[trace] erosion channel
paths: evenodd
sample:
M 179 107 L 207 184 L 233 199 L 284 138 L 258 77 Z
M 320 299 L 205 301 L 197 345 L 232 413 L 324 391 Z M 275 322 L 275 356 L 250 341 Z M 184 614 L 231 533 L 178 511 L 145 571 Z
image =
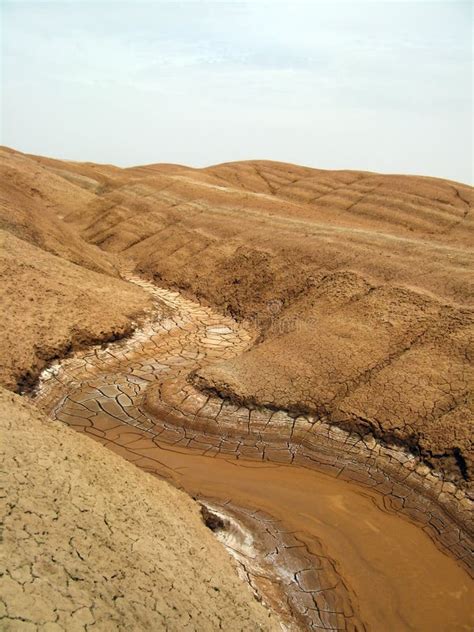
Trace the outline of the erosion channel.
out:
M 90 436 L 143 469 L 185 490 L 205 506 L 203 513 L 221 541 L 234 556 L 241 575 L 260 598 L 276 611 L 288 629 L 331 630 L 471 630 L 474 625 L 470 517 L 470 501 L 453 484 L 444 482 L 408 452 L 328 425 L 323 419 L 262 408 L 250 408 L 201 390 L 194 374 L 199 368 L 240 354 L 253 343 L 252 330 L 176 293 L 127 273 L 127 279 L 142 286 L 156 298 L 157 312 L 128 339 L 79 352 L 45 370 L 31 398 L 49 415 Z

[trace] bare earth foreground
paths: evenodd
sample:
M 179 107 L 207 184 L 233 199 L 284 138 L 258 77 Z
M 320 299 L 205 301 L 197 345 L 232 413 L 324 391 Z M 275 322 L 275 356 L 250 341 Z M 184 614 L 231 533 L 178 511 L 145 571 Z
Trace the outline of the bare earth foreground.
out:
M 262 161 L 226 164 L 199 170 L 173 165 L 154 165 L 129 169 L 28 156 L 5 148 L 1 150 L 0 228 L 3 333 L 0 347 L 0 414 L 6 483 L 0 625 L 5 630 L 293 629 L 394 630 L 472 630 L 472 536 L 474 390 L 472 284 L 472 188 L 438 179 L 353 172 L 331 172 Z M 198 505 L 178 487 L 207 505 L 205 527 Z

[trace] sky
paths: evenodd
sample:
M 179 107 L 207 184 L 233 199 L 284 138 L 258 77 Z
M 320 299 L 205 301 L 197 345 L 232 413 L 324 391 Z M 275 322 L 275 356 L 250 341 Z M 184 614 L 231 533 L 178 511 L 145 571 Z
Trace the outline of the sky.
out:
M 353 169 L 438 176 L 472 184 L 473 173 L 472 88 L 472 4 L 453 0 L 340 1 L 336 0 L 252 2 L 162 1 L 69 0 L 1 1 L 1 143 L 22 151 L 68 159 L 111 163 L 123 166 L 161 162 L 201 166 L 244 159 L 270 159 L 329 169 Z

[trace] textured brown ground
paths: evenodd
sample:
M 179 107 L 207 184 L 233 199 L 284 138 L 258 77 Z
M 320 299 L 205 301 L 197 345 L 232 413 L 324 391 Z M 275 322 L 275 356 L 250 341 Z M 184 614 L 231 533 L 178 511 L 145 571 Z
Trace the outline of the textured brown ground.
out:
M 2 149 L 0 153 L 0 304 L 2 312 L 2 335 L 0 343 L 0 384 L 14 390 L 28 387 L 36 378 L 46 362 L 75 348 L 125 335 L 132 329 L 131 317 L 140 315 L 152 306 L 145 294 L 119 279 L 114 258 L 86 243 L 58 217 L 60 210 L 83 207 L 93 196 L 88 190 L 78 186 L 16 153 Z
M 46 362 L 79 347 L 125 335 L 152 305 L 147 295 L 119 279 L 117 271 L 124 259 L 160 284 L 174 286 L 223 312 L 249 322 L 258 334 L 258 343 L 241 355 L 199 368 L 193 379 L 194 386 L 246 406 L 248 422 L 256 406 L 271 417 L 276 408 L 364 432 L 368 430 L 384 440 L 408 445 L 447 478 L 465 485 L 472 477 L 473 374 L 472 369 L 472 188 L 441 180 L 351 172 L 329 172 L 263 161 L 223 165 L 200 170 L 167 164 L 128 169 L 31 157 L 4 148 L 1 152 L 2 188 L 0 209 L 3 325 L 6 332 L 0 345 L 1 382 L 15 390 L 30 386 Z M 65 478 L 61 446 L 69 444 L 55 425 L 60 440 L 50 442 L 50 449 L 32 453 L 37 441 L 30 442 L 28 431 L 33 422 L 22 423 L 17 399 L 14 412 L 5 414 L 17 459 L 9 470 L 29 469 L 33 502 L 50 507 L 55 498 L 41 488 L 49 477 Z M 167 616 L 166 604 L 175 609 L 177 630 L 193 609 L 186 583 L 180 583 L 167 603 L 161 589 L 145 603 L 146 613 L 131 599 L 119 613 L 128 629 L 137 615 L 138 627 L 161 626 L 153 616 Z M 206 584 L 206 567 L 177 546 L 171 522 L 163 529 L 163 543 L 152 556 L 172 554 L 174 570 L 183 568 L 177 560 L 183 558 L 195 581 Z M 233 620 L 237 629 L 249 629 L 248 622 L 267 616 L 262 608 L 254 620 L 254 604 L 244 585 L 236 583 Z M 91 582 L 85 587 L 88 598 L 101 600 L 96 612 L 110 613 L 105 572 L 95 563 L 84 563 Z M 57 567 L 42 565 L 39 578 L 22 580 L 26 590 L 44 590 L 41 604 L 54 609 Z M 120 523 L 123 511 L 132 502 L 126 490 L 102 490 L 99 478 L 87 481 L 110 499 L 112 516 Z M 123 594 L 143 593 L 137 580 L 150 560 L 141 560 L 121 577 Z M 50 528 L 52 510 L 40 517 L 47 531 L 45 549 L 66 550 L 65 538 Z M 215 627 L 222 604 L 215 600 L 197 628 Z M 29 528 L 30 507 L 18 519 L 37 542 L 42 536 Z M 76 517 L 67 524 L 68 542 L 81 535 Z M 13 629 L 33 629 L 28 614 L 10 624 Z M 8 583 L 8 602 L 14 610 L 19 588 Z M 160 385 L 147 389 L 149 402 L 160 402 Z M 109 547 L 122 551 L 120 534 L 111 531 Z M 101 512 L 90 517 L 89 532 L 103 523 Z M 440 481 L 442 495 L 457 494 L 456 487 Z M 194 530 L 192 503 L 182 517 Z M 12 550 L 22 558 L 22 543 L 10 541 Z M 12 496 L 20 491 L 21 477 L 10 486 Z M 129 479 L 117 462 L 117 480 Z M 74 605 L 58 614 L 66 618 L 76 609 Z M 460 576 L 454 576 L 449 586 L 461 586 Z M 153 482 L 156 493 L 164 491 L 161 482 Z M 246 503 L 263 502 L 246 494 Z M 376 558 L 381 538 L 373 540 Z M 170 399 L 182 397 L 180 386 Z M 65 507 L 73 500 L 63 494 Z M 73 453 L 82 444 L 70 443 Z M 102 559 L 95 548 L 91 558 Z
M 0 579 L 0 628 L 10 632 L 107 630 L 240 630 L 280 630 L 275 620 L 254 598 L 238 577 L 227 553 L 202 522 L 198 505 L 183 493 L 143 472 L 108 450 L 45 416 L 19 397 L 0 388 L 0 419 L 4 487 L 6 495 L 2 500 L 2 516 L 6 554 Z
M 67 179 L 87 194 L 86 204 L 54 208 L 89 241 L 111 254 L 122 253 L 159 283 L 176 286 L 228 313 L 253 321 L 261 333 L 260 343 L 239 358 L 210 367 L 200 375 L 200 384 L 242 401 L 320 415 L 344 427 L 365 429 L 390 442 L 400 442 L 421 453 L 430 465 L 458 482 L 472 477 L 473 379 L 472 245 L 472 189 L 465 185 L 437 179 L 344 171 L 330 172 L 265 161 L 236 163 L 199 170 L 162 164 L 130 169 L 27 158 L 38 169 Z
M 45 251 L 5 231 L 0 231 L 0 272 L 1 286 L 0 299 L 3 333 L 0 344 L 0 384 L 14 390 L 28 387 L 35 379 L 48 361 L 61 356 L 73 349 L 97 342 L 123 336 L 132 330 L 133 324 L 131 317 L 140 315 L 151 306 L 146 296 L 136 289 L 118 279 L 91 271 Z

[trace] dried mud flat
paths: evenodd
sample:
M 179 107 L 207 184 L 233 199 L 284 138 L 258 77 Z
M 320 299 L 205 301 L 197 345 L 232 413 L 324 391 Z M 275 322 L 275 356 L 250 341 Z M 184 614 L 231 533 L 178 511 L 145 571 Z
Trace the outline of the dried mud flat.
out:
M 0 219 L 6 341 L 0 348 L 3 386 L 26 393 L 22 400 L 2 395 L 1 417 L 7 442 L 7 470 L 10 474 L 5 525 L 11 554 L 6 573 L 6 629 L 151 629 L 225 629 L 470 630 L 474 625 L 472 609 L 472 441 L 473 403 L 471 274 L 472 188 L 435 179 L 348 172 L 328 172 L 261 160 L 195 170 L 170 164 L 123 169 L 89 163 L 62 162 L 3 149 Z M 173 511 L 157 532 L 143 513 L 149 538 L 137 558 L 116 575 L 110 555 L 98 555 L 101 545 L 116 551 L 122 545 L 120 520 L 128 521 L 144 537 L 132 516 L 132 479 L 145 506 L 175 505 L 188 536 L 178 542 Z M 88 519 L 89 541 L 81 541 L 80 520 L 68 520 L 59 532 L 50 521 L 58 497 L 69 517 L 78 513 L 74 495 L 54 483 L 54 492 L 37 490 L 41 480 L 84 479 L 87 463 L 98 471 L 88 484 L 108 506 L 95 515 L 93 496 L 77 488 Z M 52 557 L 39 554 L 32 566 L 19 534 L 25 532 Z M 66 564 L 65 584 L 59 577 L 58 561 L 74 556 L 79 572 Z M 203 583 L 203 595 L 189 602 L 187 581 Z M 162 480 L 196 498 L 213 536 L 198 518 L 199 506 Z M 39 443 L 35 476 L 30 476 L 32 440 Z M 52 419 L 27 413 L 26 396 Z M 117 483 L 109 500 L 100 475 Z M 207 550 L 208 566 L 186 552 Z M 153 567 L 153 587 L 143 589 L 148 570 Z M 218 539 L 235 559 L 232 569 Z M 73 587 L 82 587 L 80 610 Z M 174 557 L 169 569 L 156 561 L 168 559 Z M 28 436 L 28 414 L 35 434 Z M 101 538 L 104 520 L 109 536 Z M 28 603 L 42 614 L 35 618 Z

